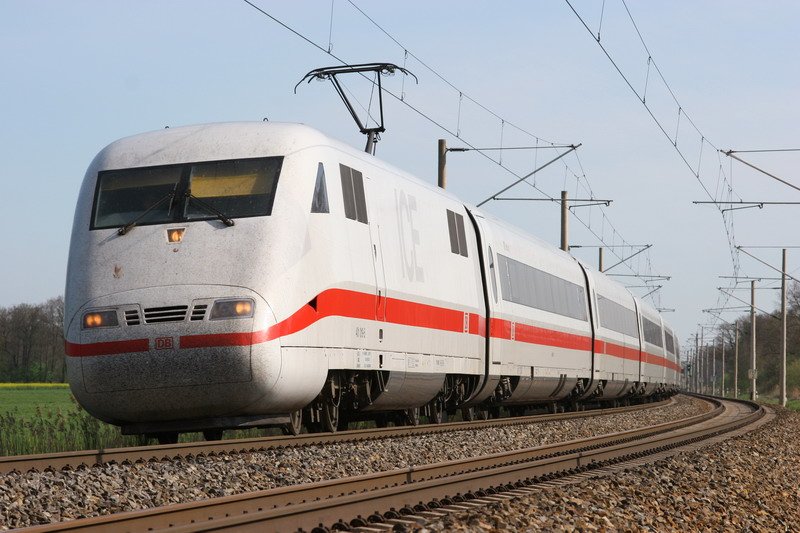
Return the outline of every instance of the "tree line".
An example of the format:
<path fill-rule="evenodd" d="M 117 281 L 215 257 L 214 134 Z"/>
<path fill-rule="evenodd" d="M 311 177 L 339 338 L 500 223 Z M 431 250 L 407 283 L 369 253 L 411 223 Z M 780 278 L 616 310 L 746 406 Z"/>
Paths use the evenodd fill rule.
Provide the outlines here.
<path fill-rule="evenodd" d="M 0 307 L 0 382 L 66 382 L 63 327 L 64 307 L 63 297 L 59 296 L 37 305 L 24 303 L 9 307 Z"/>
<path fill-rule="evenodd" d="M 742 394 L 750 391 L 750 380 L 748 374 L 751 365 L 752 353 L 752 328 L 750 314 L 744 313 L 735 319 L 726 319 L 729 323 L 721 322 L 715 336 L 704 339 L 705 349 L 716 355 L 716 385 L 718 393 L 721 385 L 722 368 L 722 344 L 725 344 L 725 387 L 729 394 L 733 392 L 734 366 L 734 358 L 736 351 L 736 331 L 738 327 L 738 391 Z M 775 291 L 778 296 L 777 309 L 771 313 L 757 312 L 756 317 L 756 349 L 757 389 L 760 396 L 778 397 L 780 389 L 781 353 L 782 331 L 779 297 L 779 291 Z M 791 399 L 800 399 L 800 284 L 793 282 L 787 289 L 787 366 L 786 374 L 787 396 Z M 762 309 L 767 306 L 756 303 Z"/>

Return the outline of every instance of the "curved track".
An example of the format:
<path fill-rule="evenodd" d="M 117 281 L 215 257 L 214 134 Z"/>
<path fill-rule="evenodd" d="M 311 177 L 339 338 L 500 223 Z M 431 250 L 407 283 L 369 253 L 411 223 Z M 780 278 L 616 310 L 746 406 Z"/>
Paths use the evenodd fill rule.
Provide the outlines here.
<path fill-rule="evenodd" d="M 0 457 L 0 473 L 54 470 L 114 462 L 118 463 L 173 459 L 190 456 L 211 456 L 217 454 L 248 453 L 284 447 L 387 438 L 484 428 L 496 426 L 517 425 L 606 415 L 665 406 L 675 400 L 670 399 L 662 401 L 618 408 L 602 408 L 584 411 L 556 414 L 501 418 L 482 421 L 460 422 L 342 431 L 335 433 L 311 433 L 294 436 L 281 436 L 213 441 L 109 449 L 92 450 Z"/>
<path fill-rule="evenodd" d="M 285 531 L 301 529 L 326 530 L 325 526 L 356 528 L 371 525 L 384 528 L 403 521 L 437 518 L 443 511 L 460 510 L 525 493 L 526 488 L 562 477 L 580 475 L 609 468 L 627 461 L 641 461 L 644 457 L 667 453 L 736 430 L 743 431 L 763 418 L 768 411 L 753 403 L 728 400 L 712 400 L 717 407 L 704 414 L 656 426 L 592 438 L 462 460 L 425 465 L 336 480 L 287 487 L 152 509 L 30 528 L 31 531 L 103 531 L 112 530 L 141 531 L 171 528 L 176 531 L 221 530 Z"/>

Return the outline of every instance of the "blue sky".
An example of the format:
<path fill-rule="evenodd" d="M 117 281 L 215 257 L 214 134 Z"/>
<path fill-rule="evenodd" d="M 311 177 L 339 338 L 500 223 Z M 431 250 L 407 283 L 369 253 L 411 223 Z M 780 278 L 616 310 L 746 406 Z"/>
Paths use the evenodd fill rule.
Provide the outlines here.
<path fill-rule="evenodd" d="M 395 76 L 386 85 L 414 108 L 389 97 L 386 102 L 387 131 L 378 146 L 378 156 L 433 183 L 436 177 L 436 138 L 446 138 L 449 145 L 500 146 L 524 146 L 537 142 L 514 125 L 552 142 L 584 143 L 577 154 L 537 176 L 537 187 L 553 197 L 566 185 L 572 197 L 585 194 L 587 178 L 596 197 L 614 199 L 603 218 L 599 207 L 575 211 L 608 241 L 655 245 L 631 264 L 634 270 L 673 276 L 658 293 L 657 305 L 677 310 L 669 316 L 683 340 L 707 317 L 699 310 L 717 305 L 719 276 L 731 273 L 730 251 L 720 214 L 711 207 L 692 205 L 693 200 L 707 200 L 699 183 L 565 2 L 354 2 L 403 45 L 398 46 L 345 0 L 331 1 L 253 2 L 349 63 L 387 61 L 405 65 L 419 77 L 419 85 Z M 360 148 L 364 142 L 329 85 L 314 83 L 292 90 L 306 71 L 337 62 L 241 1 L 0 1 L 0 152 L 3 162 L 0 232 L 5 258 L 0 264 L 0 307 L 62 295 L 74 205 L 85 168 L 100 149 L 117 138 L 166 126 L 233 120 L 301 121 Z M 687 114 L 716 148 L 800 148 L 800 32 L 800 4 L 795 2 L 691 1 L 627 2 L 652 55 Z M 648 82 L 648 101 L 671 131 L 679 130 L 679 146 L 701 162 L 703 183 L 715 194 L 720 161 L 738 196 L 748 200 L 800 200 L 800 194 L 706 149 L 699 158 L 697 133 L 676 125 L 677 110 L 653 72 L 647 75 L 647 58 L 620 0 L 606 0 L 600 39 L 639 91 Z M 797 206 L 744 210 L 734 214 L 735 240 L 742 245 L 799 245 Z M 515 180 L 508 171 L 474 153 L 449 156 L 449 188 L 467 202 L 478 202 Z M 559 236 L 557 205 L 548 203 L 490 202 L 486 209 L 557 245 Z M 747 159 L 800 184 L 800 154 L 760 154 Z M 504 152 L 503 165 L 518 173 L 528 173 L 546 153 Z M 599 27 L 602 0 L 572 2 L 594 33 Z M 573 217 L 571 243 L 597 246 L 598 239 Z M 764 267 L 742 255 L 742 274 L 773 276 Z M 348 85 L 362 105 L 369 106 L 369 86 L 355 81 Z M 760 305 L 772 309 L 777 301 L 776 291 L 759 292 Z M 587 262 L 596 263 L 596 248 L 573 252 Z M 760 257 L 777 265 L 778 250 L 757 250 Z M 521 196 L 543 195 L 524 185 L 512 192 Z M 790 252 L 790 271 L 800 266 L 800 250 Z M 493 115 L 463 97 L 459 111 L 459 90 L 492 111 Z M 459 135 L 460 139 L 434 125 L 417 110 Z M 426 64 L 405 56 L 406 49 Z"/>

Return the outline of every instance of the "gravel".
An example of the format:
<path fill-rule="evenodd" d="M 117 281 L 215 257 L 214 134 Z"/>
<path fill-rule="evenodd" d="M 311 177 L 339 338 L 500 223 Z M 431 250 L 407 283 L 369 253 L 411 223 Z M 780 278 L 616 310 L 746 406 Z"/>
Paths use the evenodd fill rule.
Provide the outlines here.
<path fill-rule="evenodd" d="M 422 464 L 465 458 L 649 426 L 698 414 L 708 409 L 706 402 L 679 396 L 675 404 L 634 413 L 608 415 L 571 421 L 547 422 L 429 435 L 385 439 L 376 441 L 303 446 L 259 452 L 125 465 L 111 464 L 67 471 L 0 475 L 0 530 L 193 501 L 289 485 L 370 473 Z M 543 522 L 538 527 L 560 527 Z"/>
<path fill-rule="evenodd" d="M 563 530 L 598 531 L 800 531 L 800 413 L 779 409 L 777 418 L 759 430 L 690 452 L 682 453 L 660 461 L 580 483 L 539 490 L 523 498 L 490 505 L 473 511 L 448 516 L 439 522 L 426 525 L 422 531 L 468 531 L 473 532 Z"/>

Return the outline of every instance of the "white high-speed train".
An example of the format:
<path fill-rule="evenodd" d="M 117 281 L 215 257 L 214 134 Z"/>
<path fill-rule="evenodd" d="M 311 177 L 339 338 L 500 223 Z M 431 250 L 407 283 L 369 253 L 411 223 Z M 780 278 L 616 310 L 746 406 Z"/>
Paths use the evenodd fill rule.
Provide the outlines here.
<path fill-rule="evenodd" d="M 564 253 L 383 162 L 302 125 L 260 122 L 211 124 L 166 129 L 118 140 L 100 151 L 88 169 L 79 194 L 72 233 L 66 289 L 65 329 L 69 381 L 76 399 L 94 416 L 122 427 L 124 432 L 157 435 L 163 441 L 174 440 L 179 432 L 203 430 L 212 439 L 226 428 L 285 424 L 287 431 L 334 430 L 352 419 L 398 417 L 417 424 L 421 412 L 435 422 L 460 408 L 466 416 L 533 405 L 658 395 L 677 390 L 680 373 L 676 337 L 657 312 L 614 281 Z"/>

